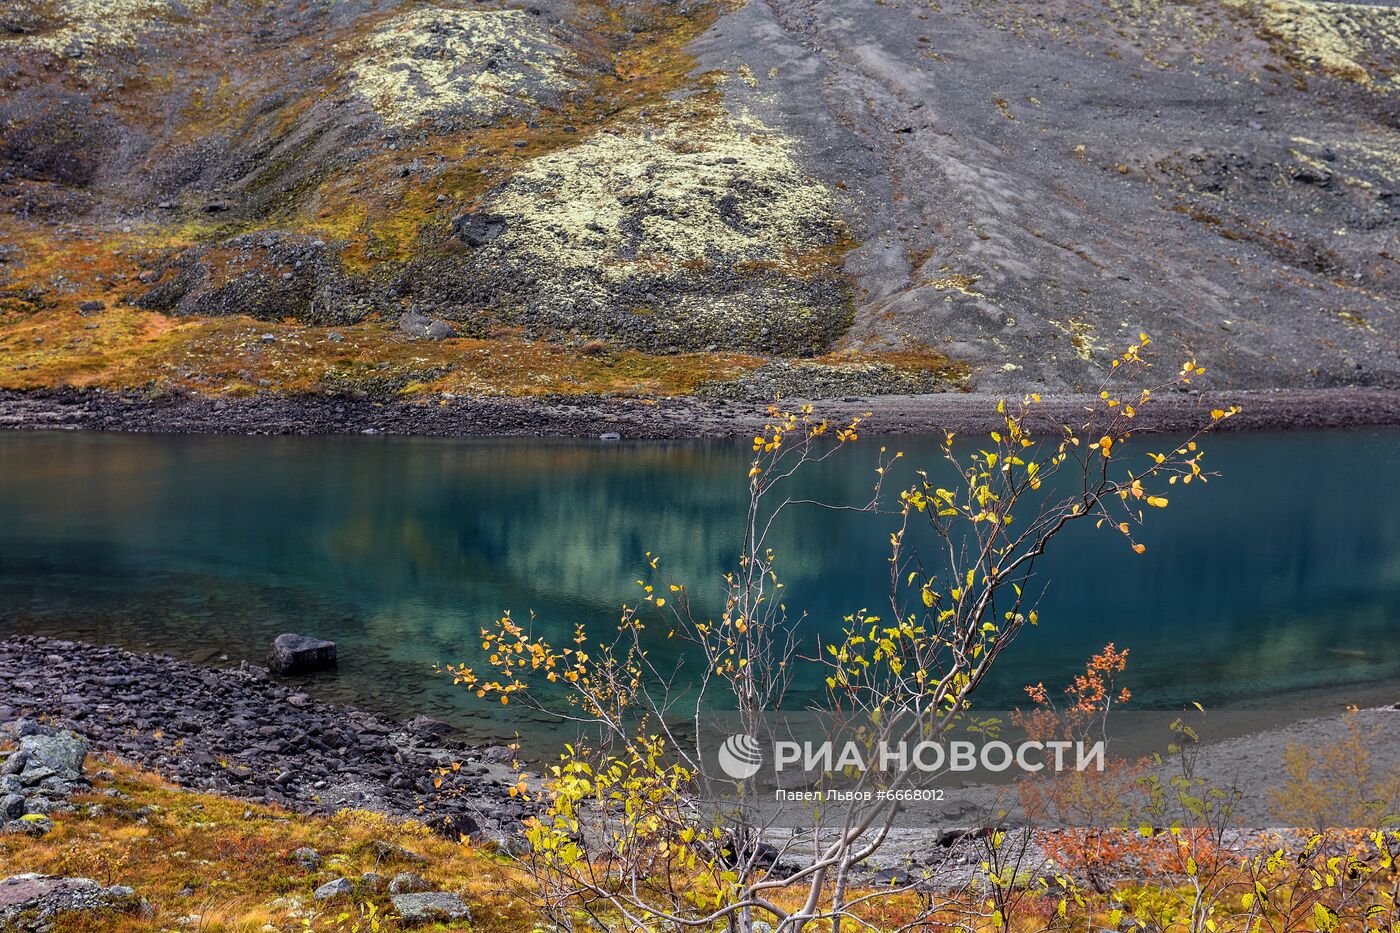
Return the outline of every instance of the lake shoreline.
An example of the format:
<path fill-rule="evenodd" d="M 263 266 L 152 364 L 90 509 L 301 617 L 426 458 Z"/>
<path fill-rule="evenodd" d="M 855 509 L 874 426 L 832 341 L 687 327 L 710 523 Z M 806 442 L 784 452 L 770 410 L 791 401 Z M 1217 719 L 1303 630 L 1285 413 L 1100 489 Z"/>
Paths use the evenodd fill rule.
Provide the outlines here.
<path fill-rule="evenodd" d="M 624 399 L 597 397 L 458 397 L 419 401 L 378 401 L 363 398 L 262 396 L 246 398 L 216 398 L 185 394 L 152 396 L 91 390 L 61 389 L 30 392 L 0 391 L 0 430 L 75 430 L 156 433 L 283 435 L 367 434 L 460 437 L 595 437 L 616 435 L 623 439 L 680 439 L 750 435 L 766 421 L 768 402 L 690 398 Z M 1165 394 L 1140 412 L 1135 423 L 1140 431 L 1184 432 L 1208 423 L 1211 408 L 1241 405 L 1243 412 L 1223 426 L 1231 430 L 1290 430 L 1400 425 L 1400 389 L 1344 387 L 1327 389 L 1231 390 Z M 820 415 L 838 423 L 870 412 L 863 431 L 869 434 L 905 435 L 984 431 L 997 425 L 997 396 L 970 393 L 853 397 L 810 401 Z M 1095 397 L 1080 395 L 1046 395 L 1029 423 L 1033 430 L 1056 429 L 1061 422 L 1083 423 Z M 784 406 L 799 406 L 808 400 L 790 399 Z"/>
<path fill-rule="evenodd" d="M 530 809 L 507 792 L 519 773 L 494 750 L 465 744 L 444 733 L 440 723 L 422 716 L 403 724 L 349 706 L 325 703 L 300 692 L 295 681 L 271 677 L 265 669 L 246 664 L 226 669 L 113 647 L 24 634 L 0 640 L 0 727 L 38 718 L 49 728 L 75 731 L 99 754 L 148 770 L 184 789 L 305 813 L 332 814 L 343 808 L 364 809 L 423 823 L 453 841 L 462 835 L 508 847 Z M 975 876 L 981 855 L 980 833 L 1006 805 L 1004 785 L 949 785 L 949 798 L 957 804 L 935 832 L 926 827 L 900 827 L 860 873 L 893 880 L 919 876 L 942 883 L 960 885 Z M 1282 720 L 1206 743 L 1196 767 L 1216 786 L 1238 786 L 1243 776 L 1276 773 L 1290 743 L 1329 748 L 1345 737 L 1345 713 L 1335 712 Z M 1379 769 L 1400 769 L 1400 705 L 1387 702 L 1368 711 L 1384 731 L 1369 745 Z M 1260 793 L 1238 812 L 1238 825 L 1272 833 L 1281 826 Z M 441 791 L 433 787 L 438 766 L 464 762 Z M 1045 855 L 1032 843 L 1029 864 L 1039 865 Z"/>
<path fill-rule="evenodd" d="M 303 692 L 296 678 L 275 678 L 266 669 L 245 663 L 228 669 L 191 663 L 160 654 L 133 653 L 120 648 L 31 635 L 0 638 L 0 726 L 27 717 L 70 729 L 87 739 L 94 749 L 155 772 L 185 788 L 305 812 L 332 813 L 343 808 L 365 809 L 419 821 L 451 839 L 464 835 L 494 840 L 513 833 L 529 810 L 507 791 L 517 778 L 509 748 L 476 746 L 457 740 L 452 726 L 421 716 L 402 723 L 345 705 L 322 702 Z M 447 771 L 438 787 L 439 768 Z"/>

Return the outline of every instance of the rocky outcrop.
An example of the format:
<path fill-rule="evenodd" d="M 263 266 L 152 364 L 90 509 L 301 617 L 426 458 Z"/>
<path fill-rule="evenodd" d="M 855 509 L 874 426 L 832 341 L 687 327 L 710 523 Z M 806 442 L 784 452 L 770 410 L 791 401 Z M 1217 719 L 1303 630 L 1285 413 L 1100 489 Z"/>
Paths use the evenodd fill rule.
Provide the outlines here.
<path fill-rule="evenodd" d="M 507 321 L 539 334 L 564 333 L 604 336 L 624 344 L 655 350 L 751 349 L 789 355 L 819 353 L 844 332 L 851 320 L 853 299 L 838 262 L 844 228 L 837 219 L 832 190 L 803 168 L 791 142 L 754 116 L 736 121 L 712 103 L 689 101 L 666 106 L 647 123 L 616 134 L 599 134 L 564 151 L 536 158 L 483 198 L 482 211 L 455 219 L 452 233 L 465 248 L 445 259 L 430 258 L 409 278 L 415 300 L 480 326 L 482 317 Z"/>
<path fill-rule="evenodd" d="M 85 789 L 90 785 L 82 773 L 89 745 L 80 735 L 26 719 L 10 723 L 0 721 L 0 737 L 11 736 L 18 740 L 17 748 L 7 754 L 0 768 L 0 832 L 39 836 L 46 834 L 52 827 L 51 813 L 68 809 L 67 798 L 76 791 Z"/>
<path fill-rule="evenodd" d="M 221 243 L 178 251 L 144 274 L 146 281 L 132 294 L 133 301 L 140 307 L 180 316 L 213 316 L 245 315 L 275 322 L 288 318 L 324 325 L 347 324 L 364 318 L 381 294 L 374 282 L 353 280 L 344 270 L 336 251 L 318 237 L 270 230 L 261 234 L 240 236 Z"/>
<path fill-rule="evenodd" d="M 555 107 L 585 87 L 584 64 L 569 48 L 555 17 L 548 17 L 538 6 L 528 9 L 448 8 L 414 10 L 394 17 L 377 26 L 365 40 L 345 44 L 356 57 L 350 68 L 350 87 L 370 102 L 388 125 L 407 128 L 430 118 L 440 126 L 484 126 L 506 118 L 533 119 L 546 107 Z"/>
<path fill-rule="evenodd" d="M 47 933 L 61 917 L 75 914 L 86 915 L 94 922 L 99 914 L 116 912 L 129 913 L 141 910 L 144 904 L 131 888 L 122 886 L 104 887 L 94 880 L 86 878 L 68 878 L 36 874 L 24 874 L 0 880 L 0 931 L 15 931 L 19 933 Z"/>

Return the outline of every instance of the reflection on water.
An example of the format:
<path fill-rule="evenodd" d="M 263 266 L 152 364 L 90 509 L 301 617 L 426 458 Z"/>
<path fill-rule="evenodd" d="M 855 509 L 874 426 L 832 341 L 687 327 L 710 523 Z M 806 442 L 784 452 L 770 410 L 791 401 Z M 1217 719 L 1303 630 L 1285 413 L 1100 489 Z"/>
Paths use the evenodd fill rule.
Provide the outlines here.
<path fill-rule="evenodd" d="M 650 549 L 699 601 L 718 597 L 718 575 L 732 563 L 745 496 L 746 449 L 728 442 L 622 444 L 377 438 L 244 438 L 0 433 L 0 626 L 159 650 L 200 661 L 260 659 L 276 633 L 297 631 L 334 638 L 343 646 L 341 671 L 315 682 L 320 693 L 401 714 L 425 711 L 486 731 L 515 728 L 499 707 L 487 710 L 431 672 L 435 661 L 472 660 L 478 628 L 508 608 L 562 634 L 579 622 L 611 626 L 621 602 L 634 599 L 643 554 Z M 1400 502 L 1390 485 L 1400 468 L 1400 431 L 1213 437 L 1207 463 L 1225 474 L 1207 487 L 1180 492 L 1145 532 L 1146 556 L 1132 555 L 1115 534 L 1076 533 L 1039 568 L 1050 586 L 1039 611 L 1044 623 L 1013 646 L 983 698 L 988 707 L 1014 703 L 1027 682 L 1059 683 L 1108 640 L 1133 651 L 1127 681 L 1142 705 L 1266 702 L 1284 692 L 1339 686 L 1358 699 L 1400 679 Z M 792 607 L 808 611 L 812 630 L 835 630 L 844 614 L 880 601 L 887 529 L 877 519 L 809 510 L 788 512 L 775 533 Z M 864 442 L 804 478 L 801 493 L 830 501 L 855 501 L 867 494 L 877 444 Z M 911 465 L 936 463 L 929 439 L 905 438 L 897 443 Z"/>

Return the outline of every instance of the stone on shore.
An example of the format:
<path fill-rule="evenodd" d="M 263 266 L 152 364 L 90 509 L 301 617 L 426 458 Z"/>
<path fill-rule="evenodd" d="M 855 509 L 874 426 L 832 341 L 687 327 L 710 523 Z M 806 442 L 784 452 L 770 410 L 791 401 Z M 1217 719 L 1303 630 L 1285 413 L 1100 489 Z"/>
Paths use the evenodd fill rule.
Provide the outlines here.
<path fill-rule="evenodd" d="M 70 781 L 80 777 L 88 752 L 88 744 L 81 736 L 69 731 L 58 731 L 51 735 L 27 735 L 20 739 L 16 755 L 25 757 L 23 767 L 19 772 L 24 784 L 36 784 L 48 777 L 55 776 Z M 30 776 L 41 773 L 37 779 Z M 43 774 L 46 770 L 51 774 Z"/>
<path fill-rule="evenodd" d="M 274 642 L 269 658 L 269 668 L 277 673 L 285 674 L 313 672 L 337 666 L 337 647 L 335 642 L 294 634 L 281 634 Z"/>
<path fill-rule="evenodd" d="M 3 732 L 18 737 L 18 747 L 9 753 L 0 769 L 0 831 L 6 834 L 44 835 L 52 829 L 53 823 L 49 816 L 56 808 L 67 809 L 66 799 L 78 788 L 88 786 L 82 771 L 88 752 L 88 741 L 75 733 L 25 719 L 3 725 Z"/>
<path fill-rule="evenodd" d="M 406 925 L 413 925 L 434 922 L 448 922 L 465 921 L 470 922 L 471 918 L 470 910 L 458 895 L 447 892 L 426 892 L 396 895 L 391 898 L 393 905 Z"/>

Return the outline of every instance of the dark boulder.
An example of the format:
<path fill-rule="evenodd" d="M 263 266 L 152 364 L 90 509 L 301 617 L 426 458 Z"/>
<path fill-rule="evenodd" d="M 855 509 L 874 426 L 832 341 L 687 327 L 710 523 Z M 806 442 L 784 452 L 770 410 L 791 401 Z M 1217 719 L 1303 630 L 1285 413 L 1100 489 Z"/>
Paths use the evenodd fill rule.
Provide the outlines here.
<path fill-rule="evenodd" d="M 337 663 L 337 647 L 335 642 L 294 634 L 281 634 L 274 642 L 269 658 L 269 668 L 277 673 L 286 674 L 311 672 L 335 667 Z"/>
<path fill-rule="evenodd" d="M 481 827 L 477 821 L 469 815 L 462 813 L 455 813 L 436 817 L 427 821 L 428 827 L 434 832 L 450 840 L 456 841 L 464 838 L 468 838 L 479 832 Z"/>
<path fill-rule="evenodd" d="M 472 248 L 480 247 L 502 235 L 507 230 L 507 222 L 505 217 L 489 214 L 465 214 L 452 221 L 455 236 Z"/>
<path fill-rule="evenodd" d="M 405 729 L 410 735 L 420 738 L 428 738 L 448 735 L 454 732 L 454 727 L 449 723 L 424 715 L 419 714 L 405 724 Z"/>

